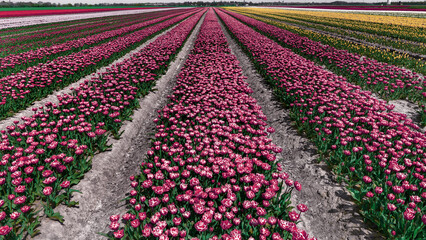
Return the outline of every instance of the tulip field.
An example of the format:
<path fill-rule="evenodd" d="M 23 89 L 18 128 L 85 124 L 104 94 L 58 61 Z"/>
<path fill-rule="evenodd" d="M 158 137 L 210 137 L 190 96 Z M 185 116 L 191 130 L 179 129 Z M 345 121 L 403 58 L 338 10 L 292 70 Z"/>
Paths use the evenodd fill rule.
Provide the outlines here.
<path fill-rule="evenodd" d="M 90 7 L 91 8 L 85 7 L 65 7 L 59 8 L 55 7 L 51 8 L 47 7 L 42 8 L 38 7 L 32 8 L 17 8 L 1 9 L 4 10 L 0 12 L 0 18 L 18 17 L 29 16 L 53 15 L 67 14 L 90 13 L 95 12 L 95 13 L 99 12 L 116 11 L 130 10 L 139 9 L 151 9 L 154 7 L 128 7 L 130 8 L 122 7 L 100 7 L 96 8 Z"/>
<path fill-rule="evenodd" d="M 272 127 L 269 112 L 262 109 L 243 69 L 253 69 L 273 96 L 276 109 L 287 113 L 291 121 L 278 119 L 280 124 L 288 126 L 315 147 L 317 161 L 325 161 L 329 174 L 336 177 L 335 185 L 344 186 L 350 195 L 350 203 L 365 222 L 357 224 L 383 239 L 426 239 L 426 178 L 426 136 L 423 127 L 426 122 L 425 66 L 423 60 L 408 56 L 400 61 L 390 58 L 395 52 L 373 52 L 361 47 L 356 51 L 339 41 L 284 22 L 321 24 L 342 33 L 353 34 L 361 32 L 385 36 L 380 43 L 402 49 L 412 41 L 420 45 L 412 54 L 423 54 L 424 22 L 385 24 L 379 16 L 369 16 L 370 25 L 350 24 L 350 16 L 335 15 L 341 20 L 333 22 L 326 17 L 265 8 L 179 8 L 125 15 L 119 15 L 0 29 L 0 127 L 1 139 L 0 148 L 0 240 L 31 239 L 271 239 L 313 240 L 325 235 L 327 239 L 342 239 L 338 232 L 312 229 L 304 216 L 321 204 L 310 204 L 297 193 L 323 191 L 300 183 L 305 176 L 294 175 L 292 163 L 285 163 L 277 156 L 292 143 L 273 140 L 280 130 Z M 104 199 L 106 195 L 93 196 L 79 187 L 91 172 L 103 177 L 103 181 L 84 182 L 115 193 L 117 199 Z M 94 161 L 115 151 L 134 153 L 142 157 L 111 157 L 114 175 L 98 170 Z M 414 107 L 415 117 L 396 111 L 390 100 L 406 101 Z M 153 117 L 147 127 L 128 124 L 137 119 L 140 110 L 150 111 Z M 94 219 L 84 206 L 92 204 L 103 220 Z M 150 136 L 124 141 L 129 132 L 140 132 Z M 236 54 L 235 46 L 248 58 L 248 66 L 242 66 L 241 55 Z M 146 101 L 153 96 L 161 100 L 158 108 Z M 343 225 L 340 230 L 346 236 L 358 236 Z M 84 229 L 77 229 L 71 219 L 86 223 Z M 78 86 L 59 94 L 55 93 L 77 82 Z M 136 174 L 125 170 L 137 165 Z M 168 89 L 158 85 L 165 78 Z M 400 28 L 417 30 L 402 33 Z M 330 210 L 328 218 L 336 218 Z"/>
<path fill-rule="evenodd" d="M 384 99 L 390 100 L 401 99 L 407 99 L 419 105 L 419 112 L 421 120 L 421 125 L 426 126 L 426 94 L 425 90 L 426 86 L 423 75 L 426 74 L 425 55 L 425 28 L 426 20 L 422 18 L 399 17 L 336 13 L 290 11 L 259 9 L 237 9 L 237 11 L 275 26 L 282 29 L 276 33 L 264 32 L 274 38 L 278 38 L 283 46 L 292 49 L 297 53 L 327 67 L 335 72 L 344 76 L 350 81 L 365 88 L 379 94 Z M 304 25 L 313 26 L 323 31 L 319 32 L 303 28 Z M 348 41 L 345 36 L 358 41 Z M 339 36 L 327 34 L 339 32 Z M 300 25 L 288 25 L 288 23 L 296 23 Z M 387 21 L 394 24 L 385 24 Z M 406 68 L 413 69 L 408 72 Z"/>
<path fill-rule="evenodd" d="M 61 44 L 38 49 L 34 51 L 29 51 L 19 54 L 6 56 L 2 60 L 2 66 L 5 77 L 0 79 L 3 87 L 2 92 L 2 101 L 0 107 L 0 111 L 2 118 L 6 117 L 21 109 L 26 107 L 37 99 L 41 99 L 55 90 L 71 83 L 92 72 L 101 66 L 105 66 L 134 48 L 136 43 L 145 41 L 159 31 L 170 26 L 175 23 L 182 20 L 182 16 L 169 19 L 172 15 L 168 15 L 139 23 L 87 37 L 69 41 Z M 53 55 L 56 56 L 62 53 L 70 51 L 70 49 L 75 51 L 68 55 L 57 57 L 49 61 L 49 56 Z M 36 88 L 38 92 L 31 91 Z M 20 66 L 25 69 L 19 70 Z"/>

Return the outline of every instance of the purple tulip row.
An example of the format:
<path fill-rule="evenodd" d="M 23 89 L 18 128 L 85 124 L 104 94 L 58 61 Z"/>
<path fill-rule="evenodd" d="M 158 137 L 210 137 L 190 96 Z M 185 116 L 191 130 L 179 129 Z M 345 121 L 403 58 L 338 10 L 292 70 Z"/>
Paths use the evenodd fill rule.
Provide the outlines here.
<path fill-rule="evenodd" d="M 76 81 L 95 70 L 100 66 L 106 65 L 136 46 L 141 42 L 186 18 L 197 10 L 189 10 L 184 14 L 179 14 L 170 19 L 127 35 L 115 39 L 106 43 L 65 56 L 53 60 L 27 69 L 18 73 L 0 79 L 0 92 L 1 96 L 0 103 L 0 118 L 3 118 L 27 106 L 36 100 L 44 97 L 56 89 L 60 89 L 65 86 Z M 158 22 L 157 18 L 153 23 Z"/>
<path fill-rule="evenodd" d="M 249 95 L 252 91 L 245 82 L 236 57 L 232 54 L 213 10 L 208 10 L 193 49 L 178 77 L 176 86 L 168 104 L 160 112 L 156 119 L 157 129 L 151 149 L 147 153 L 147 160 L 141 164 L 141 175 L 130 177 L 132 189 L 128 202 L 131 210 L 121 217 L 125 222 L 124 228 L 120 226 L 120 216 L 116 215 L 111 216 L 110 228 L 114 231 L 112 239 L 120 238 L 131 239 L 251 239 L 308 239 L 306 232 L 296 227 L 301 212 L 307 211 L 307 207 L 299 203 L 297 211 L 291 211 L 289 199 L 292 189 L 302 190 L 300 184 L 288 178 L 288 174 L 284 173 L 274 154 L 281 151 L 268 137 L 268 132 L 275 131 L 265 123 L 266 118 L 256 101 Z"/>
<path fill-rule="evenodd" d="M 107 29 L 101 33 L 67 41 L 63 43 L 45 47 L 17 54 L 12 54 L 2 58 L 0 58 L 0 76 L 6 76 L 29 67 L 56 57 L 59 54 L 63 54 L 69 52 L 76 52 L 89 47 L 117 37 L 125 35 L 173 17 L 178 15 L 185 11 L 175 11 L 178 13 L 171 14 L 168 12 L 161 12 L 161 14 L 155 13 L 155 16 L 149 16 L 140 23 L 136 23 L 129 26 L 129 23 L 120 23 L 121 27 L 118 29 L 106 31 Z M 113 26 L 111 27 L 115 28 L 117 27 Z M 68 38 L 71 36 L 65 36 Z"/>
<path fill-rule="evenodd" d="M 284 46 L 288 47 L 301 55 L 321 62 L 347 77 L 356 84 L 360 85 L 380 94 L 384 99 L 408 99 L 419 104 L 424 108 L 426 104 L 426 83 L 425 78 L 414 72 L 409 71 L 400 67 L 381 62 L 349 52 L 346 50 L 339 50 L 335 48 L 296 34 L 286 30 L 279 28 L 243 15 L 227 11 L 227 13 L 246 24 L 275 39 Z M 423 109 L 422 114 L 426 114 L 426 109 Z"/>
<path fill-rule="evenodd" d="M 41 202 L 46 216 L 63 222 L 62 215 L 53 211 L 54 207 L 62 203 L 72 206 L 78 204 L 69 200 L 71 195 L 75 190 L 69 188 L 78 182 L 90 168 L 90 157 L 97 152 L 108 149 L 107 138 L 110 132 L 114 134 L 120 129 L 123 120 L 128 120 L 135 108 L 139 107 L 139 98 L 150 92 L 160 74 L 164 73 L 167 68 L 167 64 L 173 59 L 203 14 L 203 11 L 198 11 L 169 32 L 159 38 L 128 59 L 111 67 L 105 74 L 82 83 L 72 94 L 58 96 L 59 104 L 48 103 L 43 107 L 33 109 L 34 115 L 27 117 L 23 117 L 21 122 L 17 121 L 6 129 L 1 131 L 0 156 L 0 239 L 20 239 L 27 234 L 32 235 L 37 233 L 37 227 L 39 223 L 36 211 L 41 210 L 33 205 L 35 201 Z"/>
<path fill-rule="evenodd" d="M 348 83 L 345 79 L 330 72 L 299 56 L 232 17 L 221 10 L 219 15 L 235 38 L 253 60 L 256 66 L 273 89 L 277 97 L 289 107 L 300 131 L 305 132 L 317 146 L 318 150 L 343 180 L 349 184 L 348 188 L 356 202 L 360 204 L 362 214 L 377 225 L 380 230 L 391 237 L 395 235 L 407 239 L 426 239 L 426 207 L 426 179 L 424 173 L 426 169 L 426 135 L 412 129 L 419 128 L 403 115 L 392 111 L 393 107 L 372 97 L 370 92 L 360 90 L 359 86 Z"/>

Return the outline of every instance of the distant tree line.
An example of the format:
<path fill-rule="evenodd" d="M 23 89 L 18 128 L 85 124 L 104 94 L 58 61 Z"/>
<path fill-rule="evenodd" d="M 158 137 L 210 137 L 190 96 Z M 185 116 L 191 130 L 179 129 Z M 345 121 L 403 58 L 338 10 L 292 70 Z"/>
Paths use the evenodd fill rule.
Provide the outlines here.
<path fill-rule="evenodd" d="M 1 1 L 0 4 L 1 7 L 52 7 L 57 6 L 57 4 L 48 2 L 40 2 L 36 3 L 30 2 L 16 2 L 5 1 Z"/>

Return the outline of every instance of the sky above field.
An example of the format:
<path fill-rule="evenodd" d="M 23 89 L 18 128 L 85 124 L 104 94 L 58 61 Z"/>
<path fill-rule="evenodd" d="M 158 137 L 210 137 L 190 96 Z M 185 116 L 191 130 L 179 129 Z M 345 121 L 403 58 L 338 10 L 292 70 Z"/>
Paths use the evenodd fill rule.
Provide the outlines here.
<path fill-rule="evenodd" d="M 70 3 L 72 4 L 77 3 L 86 3 L 90 4 L 107 3 L 150 3 L 169 2 L 173 2 L 196 1 L 201 1 L 199 0 L 57 0 L 43 1 L 41 2 L 48 2 L 65 4 Z M 298 2 L 302 3 L 323 2 L 332 2 L 336 0 L 284 0 L 284 2 Z M 386 0 L 344 0 L 347 2 L 363 2 L 367 3 L 378 2 L 386 2 Z M 245 0 L 248 2 L 275 2 L 278 0 Z M 38 2 L 41 0 L 13 0 L 10 2 L 20 2 L 24 1 L 25 2 L 29 1 L 34 2 Z M 418 1 L 420 0 L 403 0 L 403 2 Z M 200 0 L 206 2 L 213 2 L 213 0 Z M 400 0 L 392 0 L 392 2 L 397 2 Z M 245 2 L 242 0 L 236 0 L 238 1 Z M 220 1 L 221 0 L 215 0 Z"/>

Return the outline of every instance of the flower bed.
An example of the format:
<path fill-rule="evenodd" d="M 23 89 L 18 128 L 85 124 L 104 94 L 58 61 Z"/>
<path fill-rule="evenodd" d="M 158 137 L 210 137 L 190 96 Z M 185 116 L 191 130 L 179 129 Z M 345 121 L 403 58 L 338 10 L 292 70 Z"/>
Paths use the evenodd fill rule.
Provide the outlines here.
<path fill-rule="evenodd" d="M 276 40 L 285 47 L 288 47 L 298 53 L 326 65 L 332 70 L 347 77 L 351 81 L 377 93 L 382 97 L 386 99 L 408 99 L 419 104 L 422 109 L 420 113 L 422 115 L 422 119 L 426 119 L 426 110 L 425 106 L 426 98 L 426 82 L 423 77 L 418 74 L 396 66 L 376 61 L 345 50 L 339 50 L 335 48 L 296 34 L 245 16 L 231 12 L 227 12 L 231 15 L 259 31 Z M 421 124 L 426 125 L 424 121 Z"/>
<path fill-rule="evenodd" d="M 371 33 L 379 35 L 382 35 L 398 39 L 403 39 L 426 43 L 426 29 L 424 28 L 426 21 L 424 18 L 410 17 L 374 15 L 354 13 L 335 12 L 325 11 L 309 11 L 293 9 L 292 10 L 270 9 L 270 10 L 282 13 L 289 17 L 296 19 L 310 19 L 311 22 L 352 30 Z"/>
<path fill-rule="evenodd" d="M 90 168 L 90 157 L 97 152 L 106 150 L 110 147 L 106 143 L 109 131 L 117 136 L 123 120 L 128 120 L 132 114 L 133 109 L 139 107 L 138 98 L 147 94 L 155 83 L 155 79 L 167 69 L 167 65 L 178 52 L 203 13 L 199 11 L 166 34 L 160 37 L 129 59 L 111 67 L 109 71 L 98 78 L 94 78 L 83 83 L 70 95 L 58 96 L 59 104 L 47 103 L 45 107 L 40 109 L 35 108 L 32 116 L 22 118 L 23 122 L 18 122 L 1 131 L 2 141 L 0 145 L 1 154 L 0 169 L 0 239 L 21 239 L 27 232 L 30 236 L 37 232 L 36 228 L 39 223 L 33 204 L 42 205 L 45 213 L 48 217 L 62 221 L 61 215 L 53 212 L 53 208 L 62 202 L 70 206 L 78 204 L 69 200 L 70 196 L 74 190 L 69 187 L 76 184 Z"/>
<path fill-rule="evenodd" d="M 32 10 L 4 11 L 0 11 L 0 18 L 20 17 L 29 16 L 38 16 L 49 15 L 68 14 L 89 13 L 97 12 L 114 11 L 132 10 L 145 9 L 156 9 L 159 7 L 136 7 L 128 8 L 122 7 L 124 8 L 115 8 L 83 9 L 64 9 L 36 10 Z"/>
<path fill-rule="evenodd" d="M 0 92 L 2 98 L 0 104 L 0 119 L 11 115 L 17 111 L 26 107 L 33 102 L 46 96 L 56 89 L 60 89 L 78 80 L 92 72 L 101 66 L 105 66 L 123 55 L 143 42 L 194 13 L 193 9 L 187 13 L 178 15 L 173 18 L 136 32 L 113 40 L 104 44 L 69 55 L 61 57 L 40 65 L 28 68 L 27 70 L 0 79 Z"/>
<path fill-rule="evenodd" d="M 3 39 L 7 39 L 14 36 L 21 35 L 27 35 L 35 33 L 42 33 L 50 31 L 60 30 L 65 28 L 77 26 L 85 24 L 97 23 L 105 21 L 119 21 L 120 17 L 121 17 L 125 20 L 132 18 L 145 13 L 137 13 L 137 14 L 110 16 L 97 17 L 84 19 L 64 21 L 46 23 L 16 27 L 6 28 L 0 29 L 0 35 Z"/>
<path fill-rule="evenodd" d="M 293 188 L 301 190 L 300 184 L 296 181 L 290 180 L 275 160 L 275 152 L 282 151 L 267 136 L 273 129 L 267 128 L 266 119 L 255 99 L 249 96 L 252 91 L 244 81 L 244 77 L 235 56 L 231 52 L 214 12 L 210 10 L 207 14 L 193 49 L 178 77 L 176 86 L 168 104 L 159 112 L 159 116 L 153 121 L 158 124 L 152 147 L 147 153 L 147 160 L 141 164 L 141 175 L 130 177 L 132 190 L 128 199 L 130 210 L 121 217 L 125 222 L 124 228 L 119 226 L 120 215 L 112 215 L 110 229 L 115 231 L 112 238 L 140 239 L 144 238 L 161 239 L 308 239 L 306 232 L 296 227 L 295 223 L 299 219 L 300 213 L 308 210 L 302 203 L 297 206 L 298 210 L 291 210 L 289 198 Z"/>
<path fill-rule="evenodd" d="M 110 30 L 111 26 L 109 25 L 112 23 L 104 22 L 96 22 L 75 26 L 71 26 L 61 27 L 57 29 L 46 29 L 43 31 L 27 34 L 22 33 L 17 36 L 1 36 L 0 43 L 1 48 L 0 53 L 2 57 L 12 54 L 20 53 L 26 50 L 31 50 L 39 48 L 43 46 L 48 46 L 55 43 L 60 43 L 68 40 L 77 39 L 89 35 L 101 32 L 103 32 L 102 29 Z"/>
<path fill-rule="evenodd" d="M 388 55 L 395 54 L 394 58 L 387 59 L 382 56 L 380 59 L 375 58 L 373 54 L 364 53 L 364 51 L 354 51 L 360 54 L 395 65 L 404 66 L 404 63 L 412 69 L 419 72 L 426 73 L 424 61 L 420 59 L 415 58 L 415 56 L 424 55 L 426 54 L 426 44 L 407 40 L 389 37 L 384 34 L 374 34 L 358 31 L 351 30 L 336 26 L 329 26 L 326 24 L 315 22 L 315 18 L 308 16 L 301 18 L 296 18 L 290 17 L 286 14 L 278 10 L 259 8 L 254 8 L 250 9 L 246 8 L 226 8 L 229 10 L 236 11 L 250 17 L 251 14 L 256 14 L 257 16 L 266 17 L 262 19 L 254 18 L 265 22 L 270 22 L 267 20 L 274 20 L 276 26 L 293 32 L 302 36 L 305 36 L 313 40 L 322 42 L 324 44 L 331 45 L 341 50 L 342 46 L 338 47 L 328 43 L 327 38 L 336 39 L 335 42 L 347 42 L 339 36 L 343 36 L 349 38 L 348 45 L 345 49 L 350 48 L 349 43 L 354 44 L 352 49 L 361 48 L 364 44 L 360 44 L 360 42 L 377 43 L 384 46 L 390 47 L 404 51 L 411 52 L 412 54 L 406 54 L 400 51 L 397 53 L 389 51 L 381 50 L 383 52 L 381 55 Z M 292 26 L 289 24 L 296 24 L 296 26 Z M 417 61 L 417 70 L 415 64 Z M 377 54 L 379 58 L 380 54 L 375 53 Z M 338 36 L 334 37 L 336 33 Z M 375 50 L 380 52 L 379 49 Z"/>
<path fill-rule="evenodd" d="M 182 10 L 178 13 L 173 14 L 161 12 L 161 15 L 156 17 L 152 16 L 140 23 L 133 24 L 129 26 L 124 25 L 118 29 L 107 31 L 97 34 L 68 41 L 64 43 L 45 47 L 30 51 L 25 52 L 18 54 L 12 54 L 0 59 L 0 77 L 7 76 L 25 69 L 31 66 L 37 65 L 39 63 L 43 63 L 54 58 L 83 50 L 104 43 L 115 40 L 118 37 L 124 40 L 124 36 L 147 27 L 151 25 L 156 24 L 176 16 L 182 14 Z M 154 14 L 158 15 L 158 13 Z"/>
<path fill-rule="evenodd" d="M 385 10 L 386 11 L 425 11 L 425 9 L 420 6 L 417 9 L 417 6 L 413 5 L 414 6 L 405 5 L 401 5 L 393 6 L 389 5 L 383 6 L 374 5 L 370 5 L 362 6 L 356 5 L 354 6 L 288 6 L 288 8 L 301 8 L 324 9 L 328 9 L 349 10 L 358 10 L 373 11 L 377 11 L 377 10 L 381 11 Z M 279 7 L 286 7 L 287 9 L 287 6 L 276 6 Z"/>
<path fill-rule="evenodd" d="M 221 10 L 217 12 L 231 33 L 251 58 L 259 71 L 271 86 L 278 99 L 288 107 L 300 131 L 305 132 L 316 145 L 321 155 L 348 186 L 364 217 L 376 224 L 379 230 L 389 237 L 395 237 L 403 239 L 425 239 L 426 209 L 425 203 L 426 193 L 426 181 L 424 174 L 426 167 L 426 135 L 411 129 L 418 127 L 403 115 L 390 111 L 393 107 L 372 97 L 370 93 L 362 90 L 357 86 L 349 83 L 343 78 L 329 72 L 283 47 L 235 19 Z"/>

